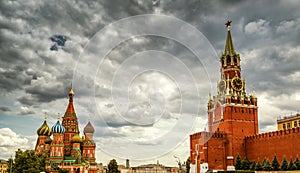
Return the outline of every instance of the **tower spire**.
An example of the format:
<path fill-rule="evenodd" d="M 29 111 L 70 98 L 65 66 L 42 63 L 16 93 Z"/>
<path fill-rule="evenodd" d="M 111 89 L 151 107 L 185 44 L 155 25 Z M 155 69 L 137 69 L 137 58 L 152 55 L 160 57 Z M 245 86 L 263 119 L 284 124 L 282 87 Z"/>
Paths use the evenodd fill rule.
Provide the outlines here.
<path fill-rule="evenodd" d="M 44 121 L 46 121 L 47 117 L 47 112 L 44 112 Z"/>
<path fill-rule="evenodd" d="M 67 116 L 71 116 L 75 115 L 76 117 L 74 108 L 73 104 L 73 100 L 74 92 L 72 89 L 72 84 L 71 82 L 71 87 L 68 93 L 69 97 L 69 103 L 66 110 L 65 115 L 65 116 L 69 117 Z"/>
<path fill-rule="evenodd" d="M 231 22 L 233 22 L 228 20 L 225 25 L 226 25 L 228 31 L 227 36 L 225 48 L 225 52 L 223 52 L 227 55 L 231 55 L 235 53 L 235 52 L 231 36 L 230 30 Z"/>

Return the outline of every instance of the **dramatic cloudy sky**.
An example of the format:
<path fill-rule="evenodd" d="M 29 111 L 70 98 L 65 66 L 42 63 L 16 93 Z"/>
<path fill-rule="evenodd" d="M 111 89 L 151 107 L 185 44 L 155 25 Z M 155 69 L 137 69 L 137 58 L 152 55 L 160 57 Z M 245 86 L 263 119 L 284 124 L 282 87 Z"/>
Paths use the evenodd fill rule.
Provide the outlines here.
<path fill-rule="evenodd" d="M 36 131 L 43 122 L 44 112 L 48 114 L 47 122 L 50 127 L 56 122 L 58 112 L 63 114 L 68 103 L 67 93 L 72 81 L 75 94 L 75 107 L 79 121 L 81 131 L 90 118 L 96 130 L 94 138 L 97 144 L 97 161 L 107 164 L 110 159 L 116 158 L 120 164 L 125 164 L 124 159 L 129 158 L 132 166 L 147 163 L 154 163 L 158 160 L 165 165 L 176 165 L 174 154 L 185 161 L 189 154 L 188 134 L 205 129 L 206 119 L 206 105 L 209 91 L 216 95 L 216 86 L 219 76 L 218 58 L 223 51 L 227 32 L 224 24 L 228 19 L 233 21 L 231 29 L 235 48 L 242 58 L 242 75 L 245 79 L 248 93 L 256 91 L 259 107 L 259 132 L 276 131 L 276 119 L 280 116 L 295 114 L 299 110 L 300 94 L 300 4 L 297 0 L 267 1 L 249 1 L 155 0 L 127 0 L 77 1 L 73 0 L 63 1 L 0 1 L 0 142 L 0 158 L 8 159 L 17 148 L 26 149 L 33 149 L 37 138 Z"/>

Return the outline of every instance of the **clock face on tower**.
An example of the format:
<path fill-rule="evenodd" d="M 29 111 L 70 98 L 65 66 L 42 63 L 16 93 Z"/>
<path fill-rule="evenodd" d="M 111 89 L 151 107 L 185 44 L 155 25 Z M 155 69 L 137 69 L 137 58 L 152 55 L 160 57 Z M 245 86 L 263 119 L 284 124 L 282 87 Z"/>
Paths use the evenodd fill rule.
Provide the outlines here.
<path fill-rule="evenodd" d="M 241 78 L 235 77 L 231 80 L 231 85 L 233 89 L 237 91 L 241 91 L 243 89 L 244 85 L 244 84 L 243 80 L 239 79 Z"/>
<path fill-rule="evenodd" d="M 225 80 L 221 80 L 218 85 L 218 90 L 220 93 L 224 93 L 226 88 L 226 81 Z"/>

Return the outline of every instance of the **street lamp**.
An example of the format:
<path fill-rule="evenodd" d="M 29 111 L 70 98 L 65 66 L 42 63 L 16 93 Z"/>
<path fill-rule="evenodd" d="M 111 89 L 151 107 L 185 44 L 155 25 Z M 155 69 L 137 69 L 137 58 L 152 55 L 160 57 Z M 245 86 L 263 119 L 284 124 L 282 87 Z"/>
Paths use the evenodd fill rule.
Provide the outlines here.
<path fill-rule="evenodd" d="M 10 173 L 12 173 L 12 157 L 11 155 L 10 168 Z"/>
<path fill-rule="evenodd" d="M 173 157 L 179 160 L 176 160 L 179 166 L 179 172 L 181 173 L 181 165 L 180 158 L 174 155 Z"/>

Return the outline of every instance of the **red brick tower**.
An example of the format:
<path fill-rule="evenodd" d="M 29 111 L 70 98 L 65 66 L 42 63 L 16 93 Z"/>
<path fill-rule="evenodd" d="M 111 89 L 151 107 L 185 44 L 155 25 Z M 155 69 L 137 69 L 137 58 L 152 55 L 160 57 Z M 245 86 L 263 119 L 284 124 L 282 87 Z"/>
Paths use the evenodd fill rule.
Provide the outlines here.
<path fill-rule="evenodd" d="M 241 61 L 240 56 L 235 50 L 231 36 L 230 27 L 231 21 L 226 22 L 227 30 L 227 36 L 224 53 L 220 56 L 220 80 L 217 86 L 218 91 L 216 96 L 210 97 L 208 104 L 208 132 L 202 132 L 190 135 L 190 143 L 191 163 L 197 166 L 195 169 L 198 173 L 200 169 L 200 164 L 208 163 L 208 169 L 221 169 L 234 170 L 234 160 L 238 154 L 243 158 L 245 155 L 245 137 L 258 134 L 258 128 L 257 99 L 254 94 L 250 95 L 246 93 L 245 85 L 245 81 L 242 77 L 240 62 Z"/>
<path fill-rule="evenodd" d="M 73 99 L 74 93 L 71 86 L 71 88 L 69 92 L 69 102 L 65 113 L 63 119 L 62 124 L 65 128 L 64 139 L 65 149 L 64 147 L 65 152 L 65 156 L 69 156 L 71 155 L 72 145 L 71 138 L 77 133 L 75 132 L 79 132 L 78 127 L 78 122 L 76 114 L 74 108 L 73 103 Z"/>
<path fill-rule="evenodd" d="M 231 21 L 226 22 L 227 30 L 228 30 L 225 48 L 224 52 L 220 58 L 220 62 L 221 66 L 220 70 L 221 74 L 221 78 L 218 84 L 218 95 L 208 101 L 208 126 L 209 132 L 215 131 L 219 131 L 227 133 L 228 142 L 227 155 L 227 165 L 234 165 L 234 158 L 239 154 L 242 158 L 245 156 L 244 143 L 243 138 L 247 136 L 258 134 L 258 126 L 257 103 L 257 98 L 253 95 L 247 95 L 245 88 L 245 80 L 241 78 L 240 55 L 235 52 L 231 36 L 230 27 Z"/>

